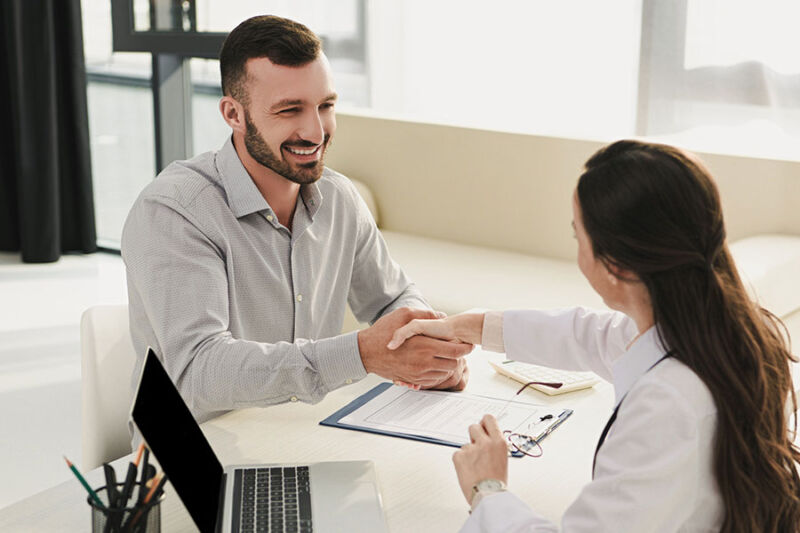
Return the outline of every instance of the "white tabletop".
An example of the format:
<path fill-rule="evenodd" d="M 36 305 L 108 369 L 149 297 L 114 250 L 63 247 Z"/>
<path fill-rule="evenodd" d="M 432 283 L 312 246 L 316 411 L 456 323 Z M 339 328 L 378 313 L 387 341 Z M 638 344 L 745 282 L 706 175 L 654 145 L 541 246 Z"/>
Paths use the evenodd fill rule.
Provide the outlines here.
<path fill-rule="evenodd" d="M 234 411 L 203 424 L 203 429 L 223 465 L 245 463 L 293 463 L 368 459 L 374 461 L 390 531 L 446 532 L 458 530 L 466 518 L 468 507 L 459 489 L 451 458 L 455 448 L 387 436 L 322 426 L 319 422 L 383 380 L 370 376 L 360 382 L 330 393 L 318 404 L 289 403 L 267 408 L 252 408 Z M 543 515 L 557 522 L 585 484 L 590 481 L 592 460 L 596 442 L 611 410 L 613 390 L 610 384 L 602 382 L 589 389 L 552 397 L 533 390 L 524 391 L 519 398 L 536 403 L 556 405 L 574 409 L 574 414 L 542 442 L 544 454 L 541 458 L 511 458 L 509 468 L 509 488 Z M 73 479 L 0 510 L 0 531 L 85 531 L 89 529 L 90 510 L 82 487 Z M 487 363 L 487 359 L 503 360 L 503 355 L 477 349 L 468 357 L 471 373 L 468 392 L 508 398 L 520 387 L 516 382 L 496 374 Z M 196 530 L 177 496 L 168 485 L 162 511 L 162 528 L 166 533 Z M 102 469 L 97 469 L 85 475 L 93 486 L 103 485 Z M 116 470 L 122 472 L 126 458 L 122 458 Z"/>

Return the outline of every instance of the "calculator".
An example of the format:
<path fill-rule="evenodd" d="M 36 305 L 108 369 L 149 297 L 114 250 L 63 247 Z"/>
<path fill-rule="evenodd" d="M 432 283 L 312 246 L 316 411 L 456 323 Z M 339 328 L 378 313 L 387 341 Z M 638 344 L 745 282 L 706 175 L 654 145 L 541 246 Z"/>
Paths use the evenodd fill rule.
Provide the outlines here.
<path fill-rule="evenodd" d="M 530 387 L 550 395 L 556 395 L 591 387 L 600 381 L 596 374 L 588 372 L 569 371 L 515 361 L 507 360 L 500 363 L 489 361 L 490 365 L 499 373 L 522 383 L 528 383 L 533 381 L 551 383 L 562 383 L 561 387 L 556 388 L 544 385 L 531 385 Z"/>

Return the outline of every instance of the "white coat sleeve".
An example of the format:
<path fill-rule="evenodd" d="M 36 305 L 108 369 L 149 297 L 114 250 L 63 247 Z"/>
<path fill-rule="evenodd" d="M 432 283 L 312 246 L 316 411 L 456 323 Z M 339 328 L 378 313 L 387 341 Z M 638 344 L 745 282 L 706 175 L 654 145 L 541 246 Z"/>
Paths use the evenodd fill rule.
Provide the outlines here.
<path fill-rule="evenodd" d="M 503 313 L 503 340 L 506 353 L 509 359 L 569 370 L 590 370 L 607 380 L 611 380 L 611 365 L 615 359 L 624 353 L 628 344 L 635 338 L 637 331 L 636 323 L 624 314 L 616 312 L 592 310 L 580 307 L 567 309 L 507 311 Z"/>

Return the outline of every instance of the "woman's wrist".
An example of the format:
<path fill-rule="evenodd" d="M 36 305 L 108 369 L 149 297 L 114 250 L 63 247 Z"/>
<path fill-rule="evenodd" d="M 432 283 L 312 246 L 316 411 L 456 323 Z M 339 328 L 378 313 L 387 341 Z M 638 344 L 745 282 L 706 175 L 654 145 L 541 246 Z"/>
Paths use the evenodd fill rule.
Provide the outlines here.
<path fill-rule="evenodd" d="M 474 344 L 481 344 L 482 333 L 483 329 L 484 313 L 468 313 L 454 316 L 454 330 L 455 336 L 463 342 Z"/>
<path fill-rule="evenodd" d="M 472 496 L 470 502 L 470 513 L 475 509 L 482 499 L 489 495 L 501 492 L 505 492 L 507 489 L 506 483 L 502 480 L 499 479 L 487 478 L 476 483 L 472 488 Z"/>

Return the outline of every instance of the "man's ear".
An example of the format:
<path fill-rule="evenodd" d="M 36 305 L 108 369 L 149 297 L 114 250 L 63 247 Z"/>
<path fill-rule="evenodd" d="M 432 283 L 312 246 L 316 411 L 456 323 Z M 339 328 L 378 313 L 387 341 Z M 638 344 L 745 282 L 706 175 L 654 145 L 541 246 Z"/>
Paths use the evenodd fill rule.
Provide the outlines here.
<path fill-rule="evenodd" d="M 245 111 L 243 106 L 237 100 L 230 96 L 227 95 L 222 97 L 219 103 L 219 108 L 223 118 L 228 125 L 236 132 L 244 134 L 246 131 Z"/>

